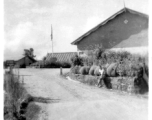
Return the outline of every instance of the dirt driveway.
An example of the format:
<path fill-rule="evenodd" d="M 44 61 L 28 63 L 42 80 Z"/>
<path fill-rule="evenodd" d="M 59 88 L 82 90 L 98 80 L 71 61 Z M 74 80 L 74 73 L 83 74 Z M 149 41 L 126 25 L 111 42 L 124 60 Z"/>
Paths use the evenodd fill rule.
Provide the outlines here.
<path fill-rule="evenodd" d="M 138 97 L 105 89 L 102 88 L 100 89 L 96 87 L 90 86 L 85 85 L 81 83 L 70 81 L 60 77 L 59 74 L 60 73 L 59 69 L 33 69 L 27 68 L 29 69 L 24 69 L 20 70 L 20 74 L 25 75 L 31 75 L 24 78 L 25 86 L 28 92 L 32 95 L 36 97 L 41 97 L 48 100 L 50 102 L 46 103 L 42 102 L 36 103 L 41 107 L 41 111 L 39 115 L 39 120 L 147 120 L 148 118 L 148 98 Z M 68 71 L 68 69 L 63 69 L 63 73 L 64 72 Z"/>

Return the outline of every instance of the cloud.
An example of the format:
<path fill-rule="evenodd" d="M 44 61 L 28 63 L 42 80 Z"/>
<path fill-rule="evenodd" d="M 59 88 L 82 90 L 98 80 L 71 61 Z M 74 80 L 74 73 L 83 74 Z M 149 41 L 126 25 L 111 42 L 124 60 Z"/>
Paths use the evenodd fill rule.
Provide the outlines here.
<path fill-rule="evenodd" d="M 51 45 L 50 36 L 51 31 L 50 29 L 52 23 L 53 27 L 53 33 L 54 51 L 57 52 L 72 51 L 76 51 L 76 46 L 71 45 L 72 40 L 73 41 L 100 23 L 108 17 L 117 11 L 117 9 L 121 7 L 120 1 L 115 0 L 108 1 L 104 0 L 100 2 L 102 0 L 93 0 L 95 1 L 87 0 L 78 1 L 72 0 L 44 0 L 46 1 L 38 0 L 5 0 L 5 30 L 5 54 L 4 52 L 5 59 L 19 59 L 22 55 L 23 49 L 27 49 L 31 47 L 34 48 L 37 58 L 43 57 L 47 52 L 51 52 Z M 105 3 L 107 4 L 102 4 Z"/>
<path fill-rule="evenodd" d="M 96 26 L 100 23 L 101 23 L 101 17 L 97 16 L 91 16 L 93 17 L 89 17 L 86 22 L 84 29 L 84 32 L 86 32 L 90 30 Z"/>
<path fill-rule="evenodd" d="M 46 42 L 45 40 L 43 41 L 45 34 L 42 32 L 41 27 L 36 27 L 39 25 L 35 25 L 34 27 L 34 24 L 30 22 L 26 22 L 24 23 L 19 23 L 17 26 L 7 33 L 5 35 L 6 39 L 5 44 L 5 54 L 7 54 L 9 58 L 10 57 L 17 58 L 21 55 L 18 54 L 22 54 L 23 50 L 23 49 L 27 48 L 26 49 L 31 47 L 36 48 L 40 47 L 40 50 L 43 46 L 45 49 Z M 16 54 L 12 54 L 12 52 L 14 53 Z"/>
<path fill-rule="evenodd" d="M 48 28 L 48 24 L 44 25 L 40 22 L 37 22 L 33 24 L 32 22 L 22 22 L 5 34 L 6 39 L 5 46 L 5 59 L 10 58 L 14 59 L 18 59 L 23 54 L 23 50 L 25 49 L 32 48 L 30 47 L 34 48 L 36 54 L 38 59 L 42 58 L 47 52 L 51 52 L 52 48 L 51 50 L 52 44 L 50 39 L 50 35 L 51 31 L 49 26 Z M 76 47 L 71 45 L 70 43 L 73 41 L 74 37 L 74 28 L 70 26 L 65 25 L 61 25 L 57 27 L 59 29 L 53 29 L 53 38 L 54 48 L 55 52 L 59 52 L 76 51 Z"/>
<path fill-rule="evenodd" d="M 38 9 L 40 8 L 33 8 L 31 11 L 34 13 L 43 14 L 49 12 L 51 10 L 48 8 L 43 8 L 45 7 Z"/>
<path fill-rule="evenodd" d="M 58 33 L 56 34 L 55 35 L 54 41 L 56 41 L 56 45 L 55 50 L 57 52 L 63 52 L 76 51 L 76 46 L 71 45 L 71 42 L 74 40 L 75 36 L 74 38 L 75 32 L 76 32 L 74 27 L 66 25 L 61 25 L 60 27 L 60 31 L 58 31 L 60 34 L 60 36 L 58 36 Z"/>
<path fill-rule="evenodd" d="M 73 7 L 67 3 L 63 1 L 60 1 L 56 3 L 56 5 L 49 7 L 51 8 L 45 7 L 41 7 L 37 5 L 33 6 L 33 8 L 29 9 L 25 9 L 25 8 L 20 12 L 15 13 L 14 15 L 20 22 L 9 29 L 5 33 L 5 39 L 6 41 L 4 55 L 6 60 L 7 59 L 11 58 L 12 59 L 18 59 L 20 58 L 22 54 L 24 49 L 27 49 L 31 47 L 34 48 L 36 54 L 38 59 L 43 57 L 47 52 L 51 52 L 51 49 L 52 45 L 50 39 L 51 30 L 50 29 L 52 23 L 53 25 L 53 38 L 54 48 L 55 52 L 74 51 L 76 51 L 76 46 L 72 46 L 71 43 L 73 41 L 74 37 L 75 31 L 73 26 L 68 25 L 68 21 L 67 21 L 61 18 L 65 15 L 63 14 L 66 13 Z M 21 18 L 17 18 L 19 17 L 19 14 Z M 32 20 L 30 16 L 34 17 L 32 18 Z M 26 21 L 24 20 L 27 19 Z"/>
<path fill-rule="evenodd" d="M 6 39 L 6 43 L 5 46 L 6 48 L 10 48 L 13 47 L 13 49 L 11 50 L 16 50 L 19 46 L 21 42 L 25 42 L 26 41 L 25 38 L 30 35 L 31 30 L 32 26 L 33 26 L 31 22 L 26 22 L 28 23 L 21 23 L 17 25 L 19 26 L 17 26 L 13 29 L 7 33 L 6 34 L 5 36 L 8 36 L 8 39 Z M 14 48 L 15 46 L 15 49 Z"/>
<path fill-rule="evenodd" d="M 35 3 L 36 5 L 36 1 L 34 0 L 8 0 L 11 2 L 16 3 L 14 4 L 18 7 L 23 7 L 21 8 L 28 7 L 32 7 Z"/>

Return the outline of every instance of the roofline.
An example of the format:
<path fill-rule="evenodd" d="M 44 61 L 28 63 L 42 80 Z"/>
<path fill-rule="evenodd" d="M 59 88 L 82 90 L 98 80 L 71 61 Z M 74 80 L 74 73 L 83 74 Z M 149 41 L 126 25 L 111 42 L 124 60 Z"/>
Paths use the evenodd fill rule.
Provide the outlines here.
<path fill-rule="evenodd" d="M 26 57 L 27 57 L 33 60 L 34 61 L 38 61 L 33 58 L 29 56 L 25 56 L 23 57 L 18 60 L 16 60 L 16 62 L 20 61 L 20 60 L 25 58 Z"/>
<path fill-rule="evenodd" d="M 59 52 L 53 53 L 54 54 L 62 54 L 73 53 L 77 53 L 77 51 L 75 52 Z M 46 53 L 51 55 L 52 53 Z"/>
<path fill-rule="evenodd" d="M 118 12 L 111 16 L 107 19 L 102 22 L 87 32 L 71 43 L 73 45 L 78 45 L 76 44 L 84 38 L 91 34 L 91 33 L 95 31 L 100 27 L 104 25 L 108 22 L 114 18 L 118 15 L 126 11 L 128 11 L 134 14 L 138 14 L 145 17 L 149 18 L 150 17 L 146 14 L 139 12 L 136 11 L 128 8 L 126 7 L 124 7 L 124 8 L 118 11 Z"/>

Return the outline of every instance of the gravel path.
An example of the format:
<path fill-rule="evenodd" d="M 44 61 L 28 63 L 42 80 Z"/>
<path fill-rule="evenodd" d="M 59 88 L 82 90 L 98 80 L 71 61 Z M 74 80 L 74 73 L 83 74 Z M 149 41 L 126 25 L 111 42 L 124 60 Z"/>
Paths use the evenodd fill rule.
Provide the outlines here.
<path fill-rule="evenodd" d="M 100 89 L 96 87 L 85 85 L 81 83 L 70 81 L 59 76 L 60 71 L 58 70 L 60 69 L 33 69 L 27 68 L 29 69 L 21 69 L 20 72 L 21 75 L 31 75 L 24 78 L 24 80 L 25 86 L 28 92 L 35 97 L 39 98 L 40 96 L 41 100 L 40 100 L 36 103 L 41 107 L 41 111 L 39 115 L 39 120 L 147 120 L 148 118 L 148 100 L 149 99 L 138 96 L 138 97 L 132 95 L 124 94 L 126 93 L 115 92 L 111 90 L 104 89 L 102 88 Z M 69 70 L 67 69 L 63 69 L 63 72 L 67 72 Z"/>

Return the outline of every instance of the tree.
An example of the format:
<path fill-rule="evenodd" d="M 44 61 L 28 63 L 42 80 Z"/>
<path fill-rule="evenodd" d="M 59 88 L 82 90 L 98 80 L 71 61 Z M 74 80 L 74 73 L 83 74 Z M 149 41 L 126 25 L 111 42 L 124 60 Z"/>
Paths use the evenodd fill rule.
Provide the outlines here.
<path fill-rule="evenodd" d="M 37 56 L 34 55 L 34 49 L 32 48 L 28 49 L 24 49 L 24 54 L 22 55 L 27 56 L 28 56 L 33 58 Z"/>
<path fill-rule="evenodd" d="M 46 57 L 43 57 L 42 60 L 45 61 L 46 59 Z"/>

